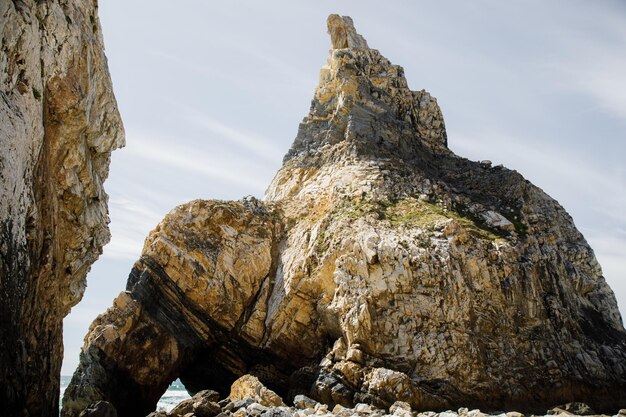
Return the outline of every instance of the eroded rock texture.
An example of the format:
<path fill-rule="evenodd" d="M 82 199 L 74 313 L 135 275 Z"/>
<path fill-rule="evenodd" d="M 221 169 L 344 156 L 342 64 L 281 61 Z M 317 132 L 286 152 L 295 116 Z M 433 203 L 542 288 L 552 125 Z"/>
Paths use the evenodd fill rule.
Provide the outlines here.
<path fill-rule="evenodd" d="M 401 67 L 393 65 L 356 33 L 349 18 L 330 16 L 329 29 L 333 46 L 307 117 L 262 203 L 251 198 L 237 202 L 195 201 L 174 209 L 148 237 L 142 256 L 130 274 L 127 291 L 90 328 L 78 368 L 64 398 L 65 416 L 76 416 L 88 403 L 103 399 L 114 403 L 121 415 L 147 415 L 171 379 L 179 376 L 190 390 L 215 389 L 225 396 L 234 379 L 249 372 L 290 402 L 297 393 L 330 404 L 370 403 L 385 408 L 400 400 L 416 410 L 479 407 L 484 410 L 513 409 L 544 412 L 549 406 L 582 400 L 597 410 L 617 410 L 626 393 L 626 336 L 614 297 L 590 248 L 562 206 L 516 172 L 459 158 L 448 149 L 445 128 L 437 101 L 424 91 L 414 92 L 408 88 Z M 132 403 L 123 399 L 132 392 Z"/>
<path fill-rule="evenodd" d="M 82 297 L 87 272 L 109 239 L 107 201 L 102 182 L 107 178 L 111 150 L 124 145 L 123 129 L 111 87 L 97 14 L 96 1 L 64 1 L 0 0 L 0 201 L 0 399 L 3 414 L 14 416 L 58 415 L 59 378 L 62 356 L 62 319 Z"/>

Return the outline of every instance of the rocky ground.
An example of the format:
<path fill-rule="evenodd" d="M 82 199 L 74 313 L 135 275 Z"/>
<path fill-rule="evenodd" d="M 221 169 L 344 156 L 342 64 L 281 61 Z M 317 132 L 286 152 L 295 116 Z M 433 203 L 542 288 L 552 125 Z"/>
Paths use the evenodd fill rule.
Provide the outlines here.
<path fill-rule="evenodd" d="M 278 395 L 264 386 L 255 376 L 246 375 L 234 382 L 229 397 L 220 400 L 219 392 L 209 390 L 200 391 L 190 399 L 181 402 L 169 412 L 157 411 L 149 414 L 148 417 L 488 417 L 524 417 L 524 414 L 517 412 L 483 412 L 477 409 L 460 408 L 456 411 L 449 410 L 440 412 L 427 411 L 415 412 L 407 402 L 397 401 L 387 408 L 381 409 L 366 403 L 359 403 L 350 408 L 338 404 L 331 407 L 303 395 L 296 395 L 291 406 L 286 405 Z M 590 407 L 583 403 L 570 403 L 547 410 L 546 416 L 557 417 L 586 416 L 605 416 L 594 412 Z M 113 406 L 106 402 L 99 402 L 83 412 L 79 417 L 113 417 L 117 415 Z M 612 414 L 617 417 L 626 417 L 626 408 Z"/>

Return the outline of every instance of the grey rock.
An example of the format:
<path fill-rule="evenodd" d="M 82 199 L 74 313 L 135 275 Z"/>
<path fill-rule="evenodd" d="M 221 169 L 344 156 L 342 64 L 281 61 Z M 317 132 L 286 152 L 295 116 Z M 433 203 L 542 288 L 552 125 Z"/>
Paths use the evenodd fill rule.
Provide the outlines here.
<path fill-rule="evenodd" d="M 193 401 L 193 413 L 199 417 L 214 417 L 222 411 L 221 407 L 216 403 L 210 400 L 206 397 L 202 397 Z"/>
<path fill-rule="evenodd" d="M 181 417 L 186 414 L 194 411 L 194 399 L 187 399 L 182 401 L 173 408 L 168 414 L 170 416 Z"/>
<path fill-rule="evenodd" d="M 268 407 L 267 407 L 255 402 L 246 407 L 246 411 L 248 415 L 257 416 L 264 412 L 268 410 Z"/>
<path fill-rule="evenodd" d="M 257 402 L 252 398 L 245 398 L 243 399 L 239 399 L 231 402 L 230 404 L 223 408 L 223 410 L 228 411 L 234 412 L 240 409 L 244 409 L 253 404 Z"/>
<path fill-rule="evenodd" d="M 117 412 L 115 408 L 111 403 L 104 401 L 99 401 L 91 404 L 87 407 L 80 413 L 79 417 L 117 417 Z"/>
<path fill-rule="evenodd" d="M 218 402 L 219 400 L 219 394 L 217 391 L 211 390 L 202 390 L 194 394 L 192 398 L 195 400 L 204 399 L 213 402 Z"/>
<path fill-rule="evenodd" d="M 296 408 L 300 409 L 315 408 L 318 403 L 318 402 L 304 395 L 295 395 L 293 402 Z"/>
<path fill-rule="evenodd" d="M 293 417 L 293 412 L 287 407 L 272 407 L 265 411 L 259 416 L 263 417 Z"/>
<path fill-rule="evenodd" d="M 400 417 L 413 417 L 414 413 L 412 411 L 410 404 L 400 401 L 395 401 L 389 408 L 389 412 L 393 415 Z"/>

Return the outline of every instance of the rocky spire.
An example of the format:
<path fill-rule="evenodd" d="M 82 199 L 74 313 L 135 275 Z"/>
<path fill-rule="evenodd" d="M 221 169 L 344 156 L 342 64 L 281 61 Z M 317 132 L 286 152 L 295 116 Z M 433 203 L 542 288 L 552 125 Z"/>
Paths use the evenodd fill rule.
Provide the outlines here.
<path fill-rule="evenodd" d="M 373 156 L 380 158 L 388 157 L 413 158 L 419 150 L 427 148 L 434 152 L 447 152 L 447 137 L 442 114 L 435 98 L 423 90 L 415 92 L 409 89 L 402 66 L 394 65 L 376 50 L 369 48 L 365 39 L 356 32 L 351 18 L 332 15 L 328 19 L 328 29 L 332 44 L 327 63 L 322 69 L 309 114 L 301 124 L 295 141 L 285 160 L 301 155 L 304 163 L 319 163 L 321 159 L 333 161 L 344 158 L 349 154 L 369 158 Z"/>

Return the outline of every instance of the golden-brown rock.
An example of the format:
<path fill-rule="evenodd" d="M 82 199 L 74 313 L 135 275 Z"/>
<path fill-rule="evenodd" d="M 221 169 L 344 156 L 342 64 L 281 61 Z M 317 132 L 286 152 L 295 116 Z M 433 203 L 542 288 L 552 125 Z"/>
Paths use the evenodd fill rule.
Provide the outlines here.
<path fill-rule="evenodd" d="M 274 407 L 285 406 L 281 398 L 274 392 L 263 385 L 258 378 L 252 375 L 244 375 L 235 381 L 231 386 L 230 394 L 228 398 L 232 401 L 250 398 L 262 405 L 266 407 Z"/>
<path fill-rule="evenodd" d="M 109 238 L 107 200 L 103 187 L 108 171 L 111 150 L 124 145 L 123 128 L 112 91 L 97 13 L 97 2 L 80 0 L 60 1 L 2 1 L 0 7 L 0 219 L 0 399 L 3 411 L 9 415 L 54 416 L 58 414 L 59 376 L 62 358 L 62 319 L 81 298 L 85 287 L 85 276 Z"/>
<path fill-rule="evenodd" d="M 592 251 L 562 206 L 516 172 L 460 158 L 449 151 L 443 121 L 437 102 L 427 93 L 410 91 L 401 67 L 393 65 L 357 35 L 350 19 L 333 16 L 328 21 L 333 45 L 310 109 L 285 160 L 266 192 L 264 204 L 251 199 L 238 203 L 196 202 L 174 209 L 149 237 L 129 280 L 129 295 L 178 341 L 183 362 L 161 367 L 167 375 L 178 376 L 193 391 L 209 387 L 225 393 L 236 378 L 249 373 L 287 400 L 300 393 L 329 404 L 369 403 L 384 409 L 399 400 L 415 410 L 473 407 L 541 412 L 556 404 L 582 400 L 597 410 L 615 411 L 626 394 L 626 336 L 613 293 L 607 285 Z M 165 352 L 138 348 L 131 338 L 106 360 L 132 378 L 131 389 L 152 393 L 166 378 L 144 385 L 141 361 L 132 362 L 123 351 L 160 358 Z M 98 365 L 97 352 L 108 351 L 107 340 L 93 341 L 92 329 L 72 385 L 102 386 L 84 370 Z M 102 393 L 102 398 L 126 406 L 112 400 L 127 384 Z M 104 375 L 107 380 L 116 379 L 116 371 Z M 117 322 L 106 317 L 97 323 Z M 65 412 L 75 416 L 80 407 Z M 155 405 L 146 400 L 145 411 Z"/>

